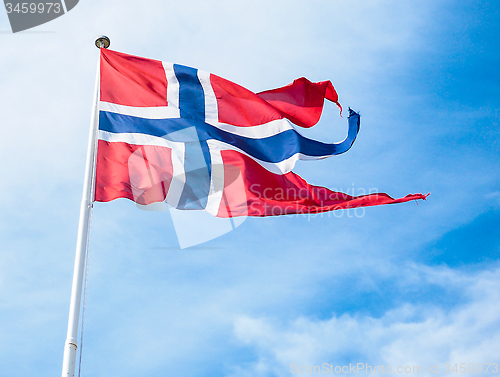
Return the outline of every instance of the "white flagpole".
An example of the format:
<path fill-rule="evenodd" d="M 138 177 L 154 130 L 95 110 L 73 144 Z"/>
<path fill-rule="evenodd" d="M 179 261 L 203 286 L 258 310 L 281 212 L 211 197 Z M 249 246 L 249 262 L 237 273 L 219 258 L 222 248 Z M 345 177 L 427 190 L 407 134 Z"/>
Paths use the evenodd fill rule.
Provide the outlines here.
<path fill-rule="evenodd" d="M 78 231 L 73 279 L 70 306 L 67 336 L 64 351 L 62 377 L 74 377 L 77 352 L 77 346 L 80 310 L 85 263 L 89 232 L 90 218 L 92 209 L 95 167 L 97 131 L 98 129 L 98 104 L 99 100 L 100 66 L 100 56 L 99 58 L 97 68 L 93 108 L 91 118 L 91 123 L 88 144 L 86 167 L 82 199 L 80 210 L 79 226 Z M 102 36 L 95 41 L 97 48 L 108 48 L 110 43 L 109 38 Z"/>

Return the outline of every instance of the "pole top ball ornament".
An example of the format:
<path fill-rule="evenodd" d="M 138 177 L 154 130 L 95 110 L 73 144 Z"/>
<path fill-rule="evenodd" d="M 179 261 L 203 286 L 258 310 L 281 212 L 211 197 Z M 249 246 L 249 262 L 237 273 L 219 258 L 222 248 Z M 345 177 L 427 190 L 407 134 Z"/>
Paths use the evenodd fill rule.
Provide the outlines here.
<path fill-rule="evenodd" d="M 95 44 L 97 48 L 103 48 L 107 49 L 110 45 L 110 40 L 107 36 L 103 35 L 101 36 L 100 36 L 95 40 Z"/>

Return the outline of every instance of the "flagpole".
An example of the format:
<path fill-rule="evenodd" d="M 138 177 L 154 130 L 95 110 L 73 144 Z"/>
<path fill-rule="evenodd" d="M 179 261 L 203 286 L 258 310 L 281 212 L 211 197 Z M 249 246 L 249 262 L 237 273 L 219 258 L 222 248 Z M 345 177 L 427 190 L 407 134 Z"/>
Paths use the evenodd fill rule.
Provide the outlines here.
<path fill-rule="evenodd" d="M 62 377 L 74 377 L 77 352 L 77 346 L 80 311 L 86 254 L 88 242 L 89 230 L 93 199 L 93 185 L 95 169 L 96 146 L 98 123 L 98 104 L 99 100 L 100 66 L 100 57 L 99 57 L 96 74 L 95 87 L 93 106 L 91 117 L 86 166 L 82 199 L 80 210 L 79 224 L 74 269 L 68 325 L 67 338 L 65 343 L 63 360 Z M 110 43 L 109 37 L 101 36 L 94 42 L 98 48 L 108 48 Z"/>

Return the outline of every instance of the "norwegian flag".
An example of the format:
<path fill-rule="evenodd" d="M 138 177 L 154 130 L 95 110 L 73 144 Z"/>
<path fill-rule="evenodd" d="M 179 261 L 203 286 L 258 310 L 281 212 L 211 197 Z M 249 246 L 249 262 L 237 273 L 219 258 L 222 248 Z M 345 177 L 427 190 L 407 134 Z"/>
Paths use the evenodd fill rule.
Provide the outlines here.
<path fill-rule="evenodd" d="M 284 87 L 256 94 L 236 84 L 215 75 L 188 67 L 101 49 L 98 150 L 96 164 L 95 201 L 106 202 L 119 198 L 128 198 L 141 205 L 164 202 L 175 208 L 183 210 L 203 210 L 216 217 L 257 216 L 316 213 L 340 209 L 404 202 L 419 199 L 426 199 L 426 195 L 414 194 L 398 199 L 379 193 L 356 197 L 309 184 L 291 171 L 297 160 L 317 160 L 346 152 L 352 146 L 359 130 L 360 115 L 349 109 L 347 138 L 339 143 L 328 144 L 306 138 L 297 131 L 297 127 L 310 128 L 319 121 L 325 98 L 339 105 L 336 91 L 329 81 L 313 83 L 303 77 Z"/>

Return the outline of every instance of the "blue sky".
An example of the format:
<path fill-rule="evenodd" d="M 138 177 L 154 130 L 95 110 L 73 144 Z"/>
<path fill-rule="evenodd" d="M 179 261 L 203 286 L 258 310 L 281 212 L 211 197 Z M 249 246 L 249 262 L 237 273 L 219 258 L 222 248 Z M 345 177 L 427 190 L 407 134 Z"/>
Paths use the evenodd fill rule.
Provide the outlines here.
<path fill-rule="evenodd" d="M 291 363 L 306 365 L 365 363 L 372 365 L 410 366 L 451 363 L 500 363 L 500 198 L 499 63 L 498 41 L 500 18 L 498 5 L 492 1 L 276 1 L 151 1 L 142 4 L 111 0 L 82 0 L 69 14 L 24 33 L 11 34 L 6 13 L 0 13 L 0 101 L 3 139 L 0 169 L 4 184 L 0 188 L 0 374 L 12 377 L 34 375 L 42 377 L 60 374 L 67 322 L 78 218 L 98 50 L 93 45 L 96 35 L 109 35 L 113 50 L 198 67 L 257 91 L 283 86 L 304 75 L 312 81 L 331 80 L 338 92 L 341 104 L 361 112 L 361 132 L 350 152 L 322 161 L 297 163 L 295 171 L 311 183 L 354 193 L 373 188 L 397 197 L 416 192 L 432 192 L 427 201 L 312 216 L 300 216 L 248 219 L 232 232 L 197 247 L 180 250 L 169 214 L 140 211 L 126 199 L 94 205 L 82 369 L 82 376 L 289 376 Z M 321 122 L 307 134 L 323 141 L 337 141 L 345 136 L 346 123 L 333 105 L 326 107 Z"/>

